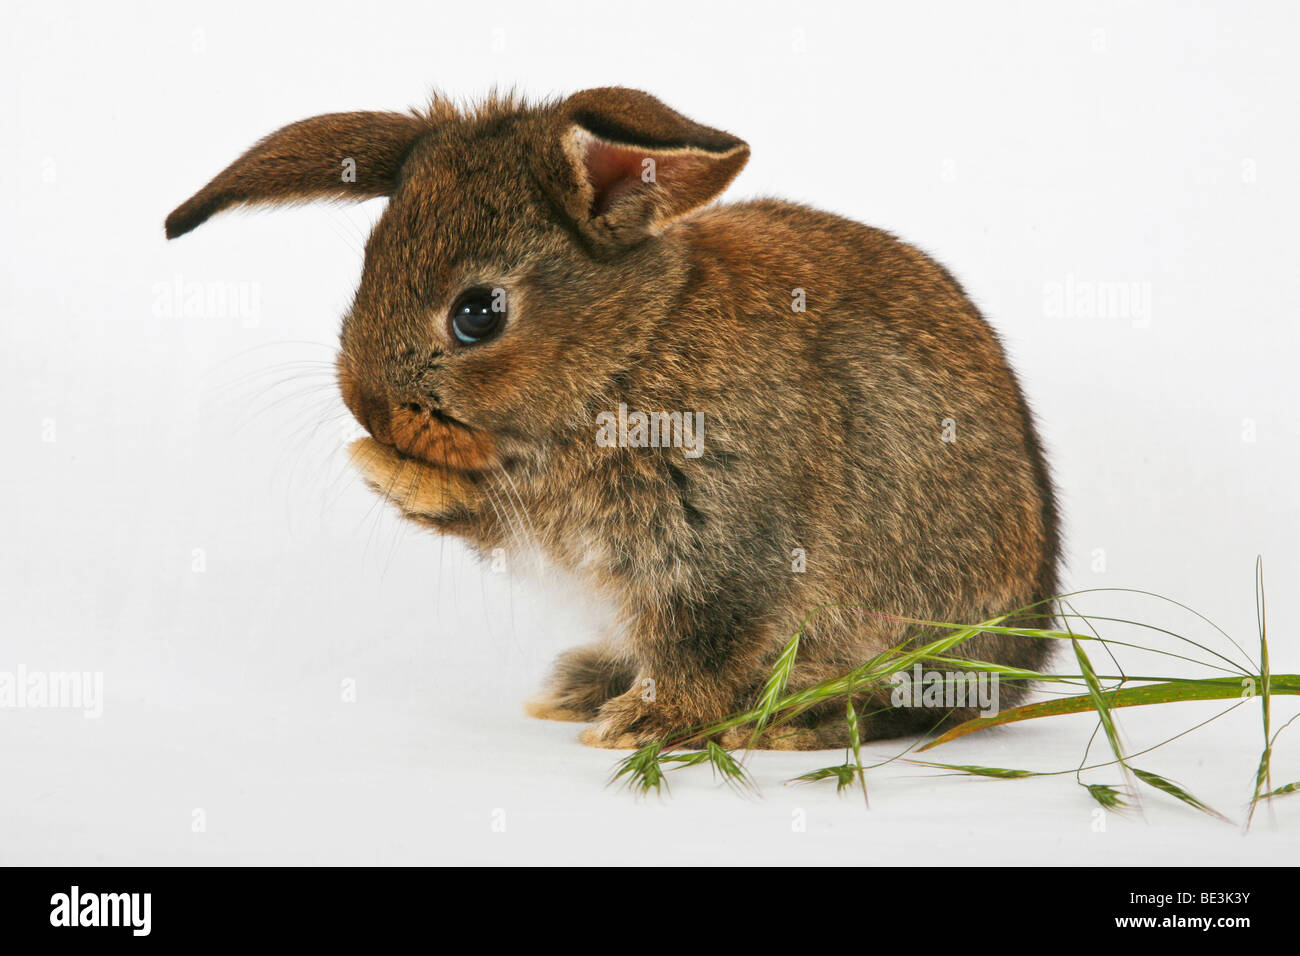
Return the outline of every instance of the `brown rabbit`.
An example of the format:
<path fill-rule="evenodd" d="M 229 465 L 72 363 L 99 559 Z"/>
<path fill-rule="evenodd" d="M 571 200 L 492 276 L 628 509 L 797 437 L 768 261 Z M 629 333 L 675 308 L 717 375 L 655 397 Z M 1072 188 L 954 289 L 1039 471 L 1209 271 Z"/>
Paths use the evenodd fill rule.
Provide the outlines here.
<path fill-rule="evenodd" d="M 360 286 L 343 324 L 337 370 L 344 402 L 371 436 L 353 445 L 353 459 L 372 487 L 413 520 L 465 539 L 481 550 L 536 548 L 617 608 L 617 632 L 562 656 L 545 693 L 527 706 L 536 717 L 595 722 L 580 738 L 593 746 L 623 748 L 671 737 L 750 705 L 785 642 L 812 610 L 827 605 L 863 605 L 887 615 L 975 623 L 1056 594 L 1057 518 L 1050 482 L 1026 404 L 995 336 L 953 277 L 924 254 L 878 229 L 776 199 L 710 206 L 748 161 L 743 140 L 689 120 L 642 91 L 603 87 L 536 106 L 498 95 L 467 111 L 439 98 L 424 113 L 333 113 L 292 124 L 262 140 L 166 219 L 167 236 L 176 238 L 233 204 L 391 197 L 368 240 Z M 790 686 L 807 686 L 914 637 L 915 629 L 881 614 L 833 607 L 810 617 Z M 973 713 L 892 708 L 887 693 L 864 700 L 863 738 L 922 732 Z M 842 704 L 827 713 L 812 709 L 761 743 L 791 750 L 843 745 L 846 736 Z M 957 649 L 965 656 L 1033 669 L 1044 663 L 1046 642 L 983 633 Z"/>

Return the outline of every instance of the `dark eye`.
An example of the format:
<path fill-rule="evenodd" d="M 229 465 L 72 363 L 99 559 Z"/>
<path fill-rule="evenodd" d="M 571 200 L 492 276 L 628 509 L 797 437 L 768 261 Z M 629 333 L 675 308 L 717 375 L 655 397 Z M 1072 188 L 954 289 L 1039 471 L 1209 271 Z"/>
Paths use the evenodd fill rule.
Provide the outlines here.
<path fill-rule="evenodd" d="M 475 344 L 495 336 L 504 325 L 507 317 L 507 311 L 505 290 L 498 288 L 476 288 L 463 293 L 456 301 L 451 314 L 451 324 L 453 333 L 460 342 L 466 344 Z"/>

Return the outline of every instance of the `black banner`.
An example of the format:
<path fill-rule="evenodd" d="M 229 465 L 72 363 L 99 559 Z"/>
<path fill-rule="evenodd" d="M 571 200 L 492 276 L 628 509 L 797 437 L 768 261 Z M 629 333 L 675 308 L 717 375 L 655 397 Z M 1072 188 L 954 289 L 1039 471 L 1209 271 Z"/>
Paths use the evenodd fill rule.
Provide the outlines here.
<path fill-rule="evenodd" d="M 1011 869 L 870 868 L 859 876 L 837 869 L 784 871 L 755 877 L 752 889 L 744 876 L 720 875 L 711 889 L 696 874 L 679 880 L 636 867 L 611 879 L 582 874 L 539 878 L 536 873 L 477 869 L 454 875 L 422 869 L 234 868 L 12 868 L 0 871 L 0 924 L 6 944 L 19 941 L 142 944 L 148 941 L 218 943 L 288 939 L 332 943 L 408 938 L 412 926 L 483 929 L 496 936 L 502 929 L 570 925 L 567 932 L 586 937 L 607 927 L 631 935 L 650 933 L 656 946 L 671 945 L 670 914 L 713 909 L 738 925 L 770 925 L 778 911 L 795 932 L 864 919 L 876 941 L 987 938 L 1008 941 L 1052 930 L 1073 941 L 1134 936 L 1180 942 L 1195 933 L 1225 945 L 1259 929 L 1273 935 L 1294 924 L 1295 905 L 1285 870 L 1212 868 L 1104 869 L 1065 868 Z"/>

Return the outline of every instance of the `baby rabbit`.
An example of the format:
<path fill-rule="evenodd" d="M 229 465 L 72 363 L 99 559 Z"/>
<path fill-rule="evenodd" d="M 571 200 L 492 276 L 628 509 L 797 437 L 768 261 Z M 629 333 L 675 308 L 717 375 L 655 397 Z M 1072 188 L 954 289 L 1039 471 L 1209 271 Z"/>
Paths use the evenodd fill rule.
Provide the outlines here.
<path fill-rule="evenodd" d="M 617 628 L 598 643 L 563 654 L 544 693 L 527 705 L 535 717 L 592 722 L 580 738 L 594 747 L 625 748 L 673 738 L 751 705 L 787 639 L 808 619 L 790 688 L 808 686 L 917 636 L 899 617 L 975 623 L 1055 595 L 1059 525 L 1050 481 L 1027 406 L 996 337 L 950 272 L 886 232 L 800 205 L 770 199 L 711 205 L 748 161 L 748 145 L 733 135 L 695 123 L 642 91 L 601 87 L 535 106 L 501 95 L 466 110 L 438 97 L 423 113 L 361 112 L 323 115 L 289 125 L 256 144 L 166 219 L 166 236 L 179 237 L 231 205 L 390 197 L 368 240 L 360 285 L 342 326 L 338 378 L 344 402 L 371 436 L 352 445 L 352 460 L 370 485 L 413 521 L 464 539 L 481 551 L 536 549 L 616 608 Z M 890 707 L 890 693 L 877 689 L 860 703 L 863 739 L 929 731 L 975 712 Z M 842 702 L 772 730 L 758 745 L 785 750 L 843 746 L 847 735 Z M 1035 670 L 1045 661 L 1045 641 L 983 633 L 955 649 L 962 656 Z M 1041 606 L 1016 620 L 1041 627 L 1049 617 Z M 1021 696 L 1004 684 L 1003 705 Z"/>

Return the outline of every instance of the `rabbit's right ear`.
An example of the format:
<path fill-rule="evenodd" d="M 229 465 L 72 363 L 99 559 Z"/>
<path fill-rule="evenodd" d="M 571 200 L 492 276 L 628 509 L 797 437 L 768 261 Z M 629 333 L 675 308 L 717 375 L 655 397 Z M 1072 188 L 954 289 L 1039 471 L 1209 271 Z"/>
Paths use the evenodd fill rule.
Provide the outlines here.
<path fill-rule="evenodd" d="M 613 250 L 637 243 L 667 223 L 716 198 L 747 163 L 749 145 L 733 135 L 695 123 L 644 91 L 613 87 L 585 90 L 566 99 L 558 114 L 550 167 L 543 174 L 554 197 L 574 225 L 598 249 Z"/>
<path fill-rule="evenodd" d="M 327 198 L 361 200 L 392 194 L 403 163 L 417 139 L 431 129 L 430 122 L 416 115 L 391 112 L 354 112 L 322 115 L 291 124 L 261 140 L 167 217 L 165 224 L 167 239 L 175 238 L 192 230 L 216 213 L 238 204 L 275 204 Z"/>

